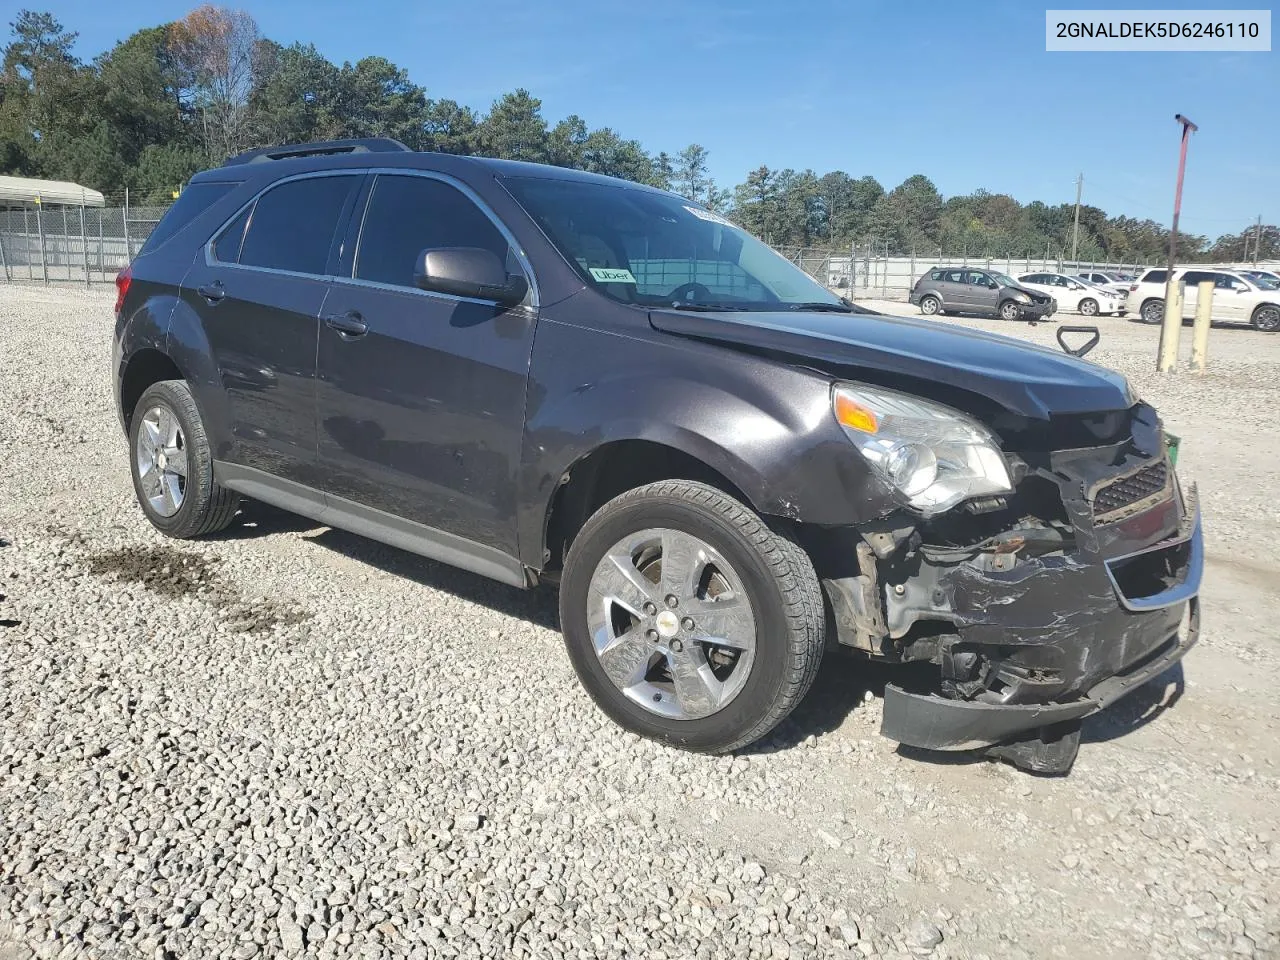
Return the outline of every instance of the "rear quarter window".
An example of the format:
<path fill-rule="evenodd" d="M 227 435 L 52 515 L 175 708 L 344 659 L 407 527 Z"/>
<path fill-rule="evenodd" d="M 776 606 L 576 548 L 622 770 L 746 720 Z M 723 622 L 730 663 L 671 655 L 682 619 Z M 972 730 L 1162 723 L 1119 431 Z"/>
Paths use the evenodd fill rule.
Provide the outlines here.
<path fill-rule="evenodd" d="M 1167 280 L 1167 270 L 1149 270 L 1143 277 L 1141 283 L 1165 283 Z"/>
<path fill-rule="evenodd" d="M 238 186 L 238 182 L 203 182 L 190 184 L 183 190 L 175 202 L 162 217 L 139 250 L 139 255 L 153 252 L 202 213 Z"/>

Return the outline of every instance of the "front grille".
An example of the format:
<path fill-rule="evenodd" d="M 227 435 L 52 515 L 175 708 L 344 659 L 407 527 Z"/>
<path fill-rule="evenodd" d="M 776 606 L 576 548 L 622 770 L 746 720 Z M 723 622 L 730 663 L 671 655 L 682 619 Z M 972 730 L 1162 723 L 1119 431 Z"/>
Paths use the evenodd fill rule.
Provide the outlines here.
<path fill-rule="evenodd" d="M 1111 515 L 1119 513 L 1134 505 L 1156 497 L 1169 489 L 1169 463 L 1163 459 L 1126 476 L 1098 488 L 1094 493 L 1093 504 L 1095 520 L 1120 519 Z"/>

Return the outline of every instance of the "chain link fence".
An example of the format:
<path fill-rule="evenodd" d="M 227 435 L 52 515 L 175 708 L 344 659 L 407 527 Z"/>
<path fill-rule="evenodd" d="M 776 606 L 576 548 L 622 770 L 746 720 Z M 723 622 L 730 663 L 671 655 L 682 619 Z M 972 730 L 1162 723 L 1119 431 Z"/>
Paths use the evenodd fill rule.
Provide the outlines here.
<path fill-rule="evenodd" d="M 75 281 L 87 284 L 112 282 L 117 272 L 130 262 L 166 210 L 167 206 L 121 206 L 101 207 L 59 206 L 31 203 L 0 210 L 0 275 L 7 281 Z"/>
<path fill-rule="evenodd" d="M 903 255 L 888 256 L 884 244 L 873 241 L 839 249 L 807 248 L 781 248 L 781 253 L 820 283 L 853 299 L 866 298 L 905 300 L 922 273 L 937 266 L 969 266 L 1015 276 L 1032 272 L 1076 273 L 1098 271 L 1126 274 L 1139 274 L 1151 263 L 1124 263 L 1066 259 L 1043 254 L 1006 257 L 976 257 L 965 253 L 950 255 L 939 252 L 931 256 Z"/>

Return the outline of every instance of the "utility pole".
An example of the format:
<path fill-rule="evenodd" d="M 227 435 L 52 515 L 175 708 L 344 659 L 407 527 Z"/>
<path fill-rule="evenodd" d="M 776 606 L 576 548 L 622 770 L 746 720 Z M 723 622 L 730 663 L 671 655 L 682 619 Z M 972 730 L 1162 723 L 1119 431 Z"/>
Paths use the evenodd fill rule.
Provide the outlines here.
<path fill-rule="evenodd" d="M 1255 231 L 1254 253 L 1253 262 L 1254 267 L 1258 267 L 1262 223 L 1261 225 L 1262 216 L 1259 214 Z"/>
<path fill-rule="evenodd" d="M 1077 258 L 1079 218 L 1083 179 L 1083 173 L 1078 174 L 1077 183 L 1077 193 L 1075 206 L 1072 239 L 1072 253 L 1071 258 L 1074 266 Z"/>
<path fill-rule="evenodd" d="M 1174 372 L 1177 364 L 1178 343 L 1182 320 L 1182 297 L 1174 276 L 1176 261 L 1176 248 L 1188 142 L 1190 134 L 1198 130 L 1197 125 L 1180 114 L 1176 114 L 1175 119 L 1182 127 L 1178 170 L 1175 193 L 1175 201 L 1171 229 L 1164 312 L 1159 347 L 1157 368 L 1159 372 Z"/>

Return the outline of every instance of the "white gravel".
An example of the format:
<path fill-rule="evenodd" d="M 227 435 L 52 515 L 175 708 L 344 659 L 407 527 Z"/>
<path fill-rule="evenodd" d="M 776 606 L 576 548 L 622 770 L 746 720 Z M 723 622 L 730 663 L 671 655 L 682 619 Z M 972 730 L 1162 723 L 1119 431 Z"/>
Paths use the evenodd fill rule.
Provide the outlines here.
<path fill-rule="evenodd" d="M 863 696 L 884 680 L 845 657 L 830 658 L 812 696 L 767 744 L 736 758 L 695 757 L 640 740 L 610 725 L 577 686 L 555 629 L 553 595 L 517 591 L 259 506 L 219 539 L 177 544 L 153 533 L 134 504 L 109 386 L 110 292 L 0 284 L 0 863 L 0 960 L 40 957 L 1010 957 L 1280 956 L 1280 660 L 1276 566 L 1280 338 L 1231 329 L 1215 333 L 1215 370 L 1200 381 L 1149 374 L 1155 331 L 1111 320 L 1097 357 L 1126 371 L 1185 439 L 1184 460 L 1201 480 L 1211 534 L 1204 640 L 1171 685 L 1154 685 L 1088 725 L 1079 763 L 1067 779 L 1035 779 L 998 764 L 905 757 L 877 735 L 880 700 Z M 1050 326 L 1018 331 L 1047 342 Z"/>

